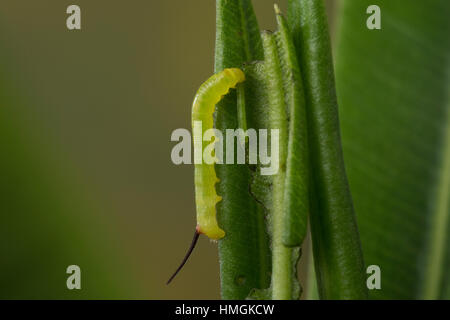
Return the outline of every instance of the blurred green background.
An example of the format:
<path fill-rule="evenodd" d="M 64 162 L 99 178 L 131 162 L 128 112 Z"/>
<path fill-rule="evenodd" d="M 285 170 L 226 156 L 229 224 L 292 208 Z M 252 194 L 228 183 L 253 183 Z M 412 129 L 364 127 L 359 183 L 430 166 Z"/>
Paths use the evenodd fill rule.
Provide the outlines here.
<path fill-rule="evenodd" d="M 0 214 L 0 298 L 45 298 L 202 299 L 219 298 L 217 246 L 202 237 L 196 251 L 178 278 L 168 287 L 165 282 L 182 258 L 190 241 L 195 224 L 193 170 L 192 166 L 176 166 L 171 162 L 170 153 L 174 143 L 170 141 L 171 132 L 177 128 L 190 128 L 191 103 L 197 87 L 213 73 L 215 26 L 215 0 L 167 1 L 106 1 L 16 0 L 0 2 L 0 140 L 2 151 L 0 162 Z M 273 29 L 275 21 L 272 1 L 253 1 L 261 29 Z M 71 4 L 80 5 L 82 12 L 82 31 L 69 31 L 66 27 L 66 8 Z M 72 264 L 81 266 L 82 289 L 70 291 L 66 288 L 66 267 Z M 280 1 L 281 10 L 287 7 L 285 1 Z"/>

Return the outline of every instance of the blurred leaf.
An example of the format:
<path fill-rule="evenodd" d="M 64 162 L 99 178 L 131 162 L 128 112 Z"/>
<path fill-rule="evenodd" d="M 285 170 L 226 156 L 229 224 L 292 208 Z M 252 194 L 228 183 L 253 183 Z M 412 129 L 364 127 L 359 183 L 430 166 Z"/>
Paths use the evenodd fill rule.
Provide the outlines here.
<path fill-rule="evenodd" d="M 421 1 L 379 0 L 375 2 L 381 9 L 382 30 L 370 30 L 366 28 L 366 8 L 374 2 L 367 0 L 353 1 L 349 0 L 343 2 L 340 15 L 341 23 L 338 33 L 337 60 L 337 83 L 340 106 L 343 145 L 349 179 L 359 223 L 362 243 L 366 264 L 381 266 L 381 290 L 370 290 L 370 297 L 380 299 L 449 298 L 450 276 L 449 200 L 450 194 L 450 111 L 449 97 L 450 19 L 450 2 L 446 0 Z"/>

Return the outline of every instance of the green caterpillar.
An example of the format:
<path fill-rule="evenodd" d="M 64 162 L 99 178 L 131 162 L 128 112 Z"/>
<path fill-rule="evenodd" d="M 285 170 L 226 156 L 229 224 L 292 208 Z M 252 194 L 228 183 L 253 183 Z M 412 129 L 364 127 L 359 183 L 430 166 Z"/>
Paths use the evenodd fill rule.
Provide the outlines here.
<path fill-rule="evenodd" d="M 169 284 L 185 264 L 194 249 L 200 234 L 204 234 L 210 238 L 216 240 L 225 237 L 225 232 L 218 225 L 216 215 L 216 205 L 222 198 L 216 194 L 215 184 L 219 181 L 215 172 L 214 163 L 210 164 L 202 161 L 203 153 L 205 148 L 202 143 L 203 134 L 208 130 L 213 128 L 213 114 L 215 109 L 215 105 L 228 93 L 231 88 L 235 88 L 237 84 L 245 81 L 245 76 L 241 69 L 234 68 L 228 68 L 212 76 L 200 86 L 195 96 L 192 108 L 192 127 L 194 132 L 196 122 L 201 122 L 202 126 L 201 135 L 193 134 L 195 173 L 194 177 L 195 185 L 195 192 L 197 219 L 197 225 L 192 242 L 185 257 L 180 265 L 166 284 Z"/>

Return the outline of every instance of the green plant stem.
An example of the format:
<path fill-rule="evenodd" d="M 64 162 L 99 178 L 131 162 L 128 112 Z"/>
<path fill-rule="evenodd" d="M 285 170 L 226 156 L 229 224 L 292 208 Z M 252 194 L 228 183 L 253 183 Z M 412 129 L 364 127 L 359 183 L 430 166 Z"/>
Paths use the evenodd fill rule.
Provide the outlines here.
<path fill-rule="evenodd" d="M 272 249 L 272 298 L 275 300 L 283 300 L 292 299 L 292 281 L 291 277 L 292 271 L 292 249 L 284 246 L 283 241 L 284 210 L 283 203 L 284 184 L 285 174 L 280 172 L 274 179 L 273 188 L 273 210 L 272 214 L 273 218 Z"/>
<path fill-rule="evenodd" d="M 292 299 L 292 281 L 291 277 L 292 271 L 292 249 L 284 246 L 282 242 L 282 226 L 283 220 L 276 216 L 276 221 L 274 221 L 274 230 L 272 242 L 273 247 L 272 252 L 273 257 L 272 264 L 272 298 L 275 300 L 285 300 Z"/>
<path fill-rule="evenodd" d="M 292 299 L 291 277 L 292 259 L 292 249 L 284 246 L 283 241 L 285 214 L 284 201 L 284 197 L 286 173 L 287 133 L 287 126 L 286 107 L 284 99 L 284 92 L 278 52 L 275 36 L 271 33 L 265 32 L 262 36 L 265 55 L 265 67 L 267 75 L 268 93 L 270 110 L 269 111 L 269 117 L 270 129 L 278 129 L 279 135 L 279 170 L 273 179 L 272 234 L 272 298 L 278 300 Z M 275 139 L 272 135 L 270 139 Z"/>

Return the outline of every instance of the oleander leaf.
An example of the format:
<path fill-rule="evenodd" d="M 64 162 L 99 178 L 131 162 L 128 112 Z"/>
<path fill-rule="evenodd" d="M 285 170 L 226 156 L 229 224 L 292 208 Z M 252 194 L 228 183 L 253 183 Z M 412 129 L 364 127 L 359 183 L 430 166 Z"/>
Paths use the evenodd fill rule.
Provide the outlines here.
<path fill-rule="evenodd" d="M 270 284 L 270 252 L 268 238 L 264 221 L 264 213 L 261 207 L 250 193 L 251 172 L 248 166 L 235 164 L 216 165 L 217 176 L 220 180 L 216 186 L 218 195 L 223 197 L 216 207 L 219 224 L 226 232 L 226 236 L 219 241 L 220 274 L 221 278 L 221 293 L 223 299 L 243 299 L 248 296 L 251 290 L 267 288 Z M 263 59 L 262 43 L 258 26 L 250 0 L 231 1 L 227 0 L 216 0 L 216 37 L 215 72 L 231 67 L 242 68 L 245 62 Z M 227 129 L 238 129 L 238 117 L 236 92 L 232 91 L 217 105 L 215 127 L 223 132 Z"/>
<path fill-rule="evenodd" d="M 317 277 L 319 294 L 322 299 L 363 299 L 367 297 L 363 260 L 352 200 L 345 171 L 339 129 L 338 111 L 329 33 L 323 0 L 289 0 L 288 17 L 291 26 L 304 83 L 308 126 L 308 136 L 311 171 L 311 206 L 310 221 L 315 267 Z"/>

